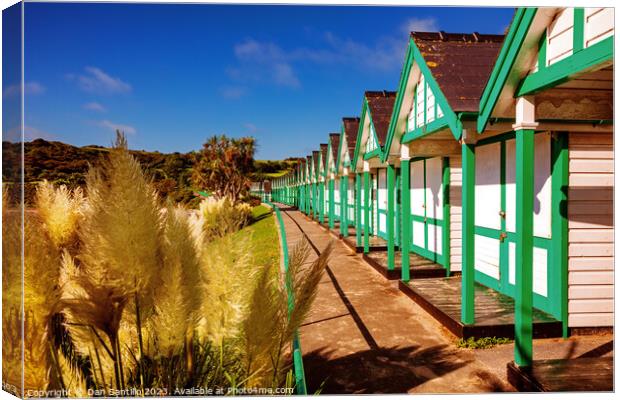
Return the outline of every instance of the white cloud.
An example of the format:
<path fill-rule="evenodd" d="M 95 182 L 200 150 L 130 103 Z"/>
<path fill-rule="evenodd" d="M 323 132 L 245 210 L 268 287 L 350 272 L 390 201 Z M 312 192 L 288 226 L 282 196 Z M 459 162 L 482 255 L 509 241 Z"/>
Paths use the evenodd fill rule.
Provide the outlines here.
<path fill-rule="evenodd" d="M 99 122 L 99 125 L 105 128 L 107 128 L 113 131 L 119 130 L 125 133 L 126 134 L 134 134 L 138 131 L 134 127 L 129 125 L 116 123 L 112 122 L 108 120 L 103 120 Z"/>
<path fill-rule="evenodd" d="M 438 24 L 436 19 L 432 17 L 422 18 L 418 18 L 414 17 L 406 21 L 403 26 L 403 30 L 407 33 L 414 31 L 423 32 L 431 32 L 439 30 Z"/>
<path fill-rule="evenodd" d="M 23 90 L 24 95 L 34 95 L 43 93 L 45 91 L 45 87 L 37 82 L 33 81 L 31 82 L 25 82 Z M 6 87 L 3 92 L 3 97 L 6 98 L 12 96 L 18 95 L 21 90 L 21 84 L 15 84 Z"/>
<path fill-rule="evenodd" d="M 90 102 L 83 105 L 83 108 L 87 110 L 101 112 L 106 112 L 107 110 L 104 106 L 97 102 Z"/>
<path fill-rule="evenodd" d="M 227 99 L 236 99 L 240 98 L 246 94 L 246 89 L 242 87 L 236 86 L 227 86 L 229 87 L 224 87 L 220 89 L 220 92 L 223 97 Z"/>
<path fill-rule="evenodd" d="M 68 74 L 67 79 L 76 81 L 79 87 L 86 92 L 104 94 L 125 93 L 129 92 L 133 89 L 130 84 L 123 81 L 119 78 L 110 75 L 99 68 L 90 66 L 85 68 L 85 74 Z"/>
<path fill-rule="evenodd" d="M 257 126 L 251 123 L 245 123 L 244 126 L 247 130 L 248 132 L 253 133 L 257 132 L 258 129 Z"/>
<path fill-rule="evenodd" d="M 246 39 L 246 40 L 234 46 L 233 51 L 239 63 L 236 67 L 227 68 L 227 73 L 233 80 L 242 82 L 263 83 L 263 82 L 272 83 L 279 86 L 293 88 L 299 88 L 301 83 L 291 63 L 295 58 L 274 43 L 268 42 L 260 42 L 254 39 Z"/>

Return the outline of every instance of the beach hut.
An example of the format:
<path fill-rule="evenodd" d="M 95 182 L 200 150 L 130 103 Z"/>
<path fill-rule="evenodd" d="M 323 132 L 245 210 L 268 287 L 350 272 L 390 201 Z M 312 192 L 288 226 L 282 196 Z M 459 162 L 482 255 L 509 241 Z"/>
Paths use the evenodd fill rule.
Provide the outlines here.
<path fill-rule="evenodd" d="M 610 8 L 520 8 L 516 13 L 488 83 L 481 97 L 476 129 L 464 133 L 463 160 L 463 184 L 467 191 L 463 198 L 464 238 L 464 270 L 480 272 L 498 282 L 502 291 L 515 298 L 515 370 L 532 372 L 532 326 L 536 310 L 544 310 L 562 322 L 564 335 L 613 327 L 613 66 L 614 10 Z M 563 389 L 578 388 L 583 382 L 576 376 L 566 375 Z M 550 377 L 540 363 L 541 375 L 527 378 L 538 383 Z M 589 368 L 608 372 L 602 360 L 592 360 Z M 469 300 L 464 311 L 469 321 L 475 318 L 473 306 Z"/>
<path fill-rule="evenodd" d="M 327 197 L 328 203 L 328 228 L 333 231 L 335 228 L 336 224 L 339 220 L 339 214 L 337 211 L 336 206 L 337 182 L 336 177 L 337 171 L 336 167 L 340 140 L 340 133 L 330 133 L 328 143 L 326 169 L 326 177 L 328 184 L 328 193 Z"/>
<path fill-rule="evenodd" d="M 335 198 L 335 211 L 339 216 L 340 220 L 339 227 L 339 234 L 345 239 L 345 243 L 359 251 L 359 243 L 356 247 L 356 240 L 350 240 L 350 235 L 355 229 L 355 222 L 357 219 L 355 204 L 354 200 L 356 191 L 355 186 L 357 184 L 355 174 L 351 162 L 355 148 L 360 119 L 356 117 L 343 117 L 342 122 L 339 144 L 338 157 L 336 163 L 336 185 L 338 188 Z"/>
<path fill-rule="evenodd" d="M 391 167 L 381 162 L 385 142 L 396 95 L 396 92 L 384 91 L 366 91 L 363 98 L 362 109 L 351 166 L 357 175 L 360 189 L 356 194 L 356 203 L 361 214 L 356 226 L 356 230 L 358 238 L 363 234 L 363 252 L 368 253 L 371 249 L 382 250 L 388 250 L 389 245 L 388 240 L 393 240 L 395 234 L 391 233 L 394 229 L 396 219 L 394 215 L 388 218 L 387 211 L 388 196 L 391 200 L 394 195 L 394 184 L 395 170 Z M 388 180 L 392 183 L 391 194 L 388 188 Z M 391 243 L 393 251 L 394 243 Z"/>
<path fill-rule="evenodd" d="M 400 262 L 401 278 L 406 283 L 413 276 L 436 276 L 439 268 L 444 270 L 441 275 L 446 276 L 461 270 L 461 147 L 459 142 L 464 125 L 474 124 L 478 109 L 478 102 L 502 43 L 504 35 L 492 35 L 437 32 L 411 32 L 395 105 L 387 137 L 382 162 L 400 169 L 402 222 Z M 393 269 L 397 261 L 391 252 L 387 260 L 387 269 Z M 391 200 L 387 206 L 396 208 L 397 204 Z"/>

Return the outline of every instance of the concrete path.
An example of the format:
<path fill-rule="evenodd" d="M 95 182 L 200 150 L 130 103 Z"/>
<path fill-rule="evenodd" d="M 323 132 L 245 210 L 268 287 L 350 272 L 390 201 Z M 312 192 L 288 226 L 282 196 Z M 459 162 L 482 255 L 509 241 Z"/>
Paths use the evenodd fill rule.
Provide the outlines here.
<path fill-rule="evenodd" d="M 336 242 L 326 273 L 320 285 L 318 296 L 308 319 L 301 329 L 301 343 L 309 393 L 313 393 L 320 388 L 322 394 L 385 393 L 457 393 L 514 390 L 505 380 L 505 372 L 494 371 L 478 360 L 473 351 L 458 349 L 454 344 L 456 339 L 423 310 L 398 290 L 397 283 L 388 281 L 340 241 L 336 240 L 324 229 L 298 211 L 281 206 L 289 248 L 306 235 L 316 249 L 321 252 L 332 239 Z M 311 260 L 317 257 L 313 252 Z"/>

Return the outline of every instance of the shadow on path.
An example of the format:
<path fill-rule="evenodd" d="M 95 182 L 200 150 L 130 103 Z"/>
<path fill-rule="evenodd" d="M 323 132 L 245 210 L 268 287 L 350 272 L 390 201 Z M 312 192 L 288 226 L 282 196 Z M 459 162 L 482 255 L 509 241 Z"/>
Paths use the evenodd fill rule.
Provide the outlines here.
<path fill-rule="evenodd" d="M 332 352 L 323 348 L 304 356 L 304 363 L 309 393 L 314 393 L 322 387 L 320 394 L 387 393 L 406 393 L 417 386 L 466 366 L 472 361 L 461 360 L 455 349 L 447 345 L 438 345 L 422 349 L 418 346 L 410 346 L 394 348 L 377 348 L 359 352 L 339 358 L 331 358 Z M 502 391 L 502 383 L 497 381 L 492 375 L 486 377 L 479 377 L 485 380 L 488 385 L 487 391 Z M 455 386 L 455 392 L 459 389 Z"/>

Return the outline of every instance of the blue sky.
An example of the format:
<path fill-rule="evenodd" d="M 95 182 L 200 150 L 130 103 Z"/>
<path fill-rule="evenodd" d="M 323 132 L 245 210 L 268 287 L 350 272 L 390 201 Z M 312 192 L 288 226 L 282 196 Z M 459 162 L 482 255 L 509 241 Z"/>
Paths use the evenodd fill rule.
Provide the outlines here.
<path fill-rule="evenodd" d="M 336 7 L 101 4 L 61 4 L 25 3 L 25 105 L 27 138 L 39 137 L 81 145 L 93 144 L 110 145 L 115 127 L 127 132 L 131 148 L 166 152 L 198 150 L 208 136 L 222 133 L 234 136 L 254 135 L 259 143 L 257 159 L 273 159 L 306 155 L 327 139 L 328 133 L 340 130 L 340 117 L 360 114 L 363 90 L 395 90 L 403 62 L 409 30 L 441 30 L 453 32 L 503 33 L 512 18 L 513 8 Z M 5 101 L 15 93 L 7 81 L 2 91 Z"/>

